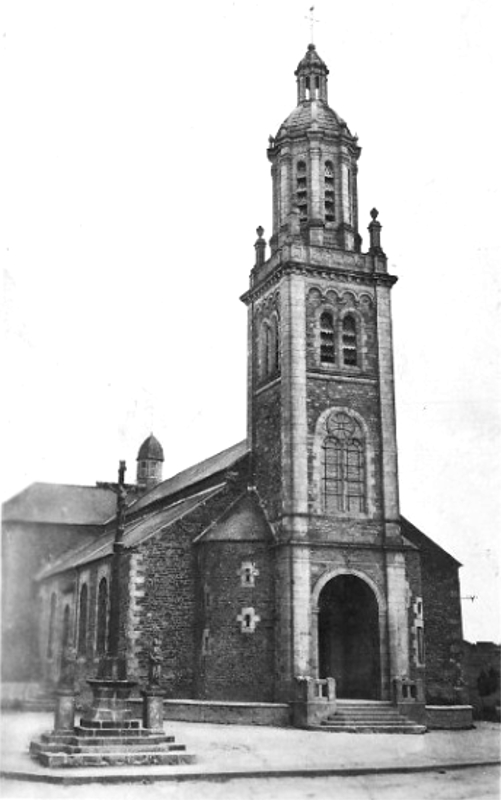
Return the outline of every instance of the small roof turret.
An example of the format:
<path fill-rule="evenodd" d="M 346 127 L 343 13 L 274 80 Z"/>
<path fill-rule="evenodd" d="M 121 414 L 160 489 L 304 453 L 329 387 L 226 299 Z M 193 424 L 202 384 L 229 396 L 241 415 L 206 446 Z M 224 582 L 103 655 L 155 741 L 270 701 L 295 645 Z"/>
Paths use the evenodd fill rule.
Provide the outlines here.
<path fill-rule="evenodd" d="M 138 461 L 154 460 L 164 462 L 164 457 L 163 448 L 152 432 L 149 437 L 144 441 L 139 450 L 137 458 Z"/>

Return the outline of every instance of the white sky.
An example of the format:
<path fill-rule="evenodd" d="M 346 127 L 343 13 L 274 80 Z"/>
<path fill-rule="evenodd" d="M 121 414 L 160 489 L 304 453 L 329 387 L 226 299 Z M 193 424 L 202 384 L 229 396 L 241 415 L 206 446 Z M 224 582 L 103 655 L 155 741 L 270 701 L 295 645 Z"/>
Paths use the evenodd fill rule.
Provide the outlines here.
<path fill-rule="evenodd" d="M 271 234 L 271 181 L 266 154 L 267 140 L 297 103 L 294 71 L 309 42 L 308 3 L 295 0 L 214 0 L 206 2 L 4 0 L 1 12 L 1 253 L 4 271 L 3 499 L 36 480 L 87 484 L 115 478 L 119 458 L 126 458 L 132 481 L 138 446 L 152 430 L 166 450 L 165 477 L 242 439 L 246 432 L 246 310 L 238 298 L 247 288 L 257 224 Z M 494 0 L 424 0 L 420 3 L 360 0 L 338 3 L 316 2 L 316 45 L 329 67 L 329 102 L 360 137 L 359 188 L 361 230 L 366 248 L 370 208 L 378 207 L 391 270 L 401 278 L 393 291 L 397 408 L 402 513 L 462 562 L 462 594 L 478 597 L 463 603 L 465 635 L 469 640 L 501 638 L 499 623 L 501 378 L 496 318 L 500 308 L 499 251 L 500 164 L 498 3 Z"/>

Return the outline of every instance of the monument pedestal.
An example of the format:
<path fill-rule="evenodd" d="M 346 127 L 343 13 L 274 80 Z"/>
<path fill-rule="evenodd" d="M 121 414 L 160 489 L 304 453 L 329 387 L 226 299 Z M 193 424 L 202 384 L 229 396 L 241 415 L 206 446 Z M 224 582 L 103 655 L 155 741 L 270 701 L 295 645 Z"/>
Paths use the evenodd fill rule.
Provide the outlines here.
<path fill-rule="evenodd" d="M 74 711 L 74 698 L 65 691 L 60 693 L 61 704 L 56 708 L 55 729 L 43 735 L 39 741 L 31 742 L 30 755 L 46 767 L 64 767 L 139 765 L 166 765 L 189 764 L 195 762 L 195 755 L 187 753 L 184 745 L 176 744 L 173 736 L 167 736 L 163 729 L 163 692 L 157 688 L 150 688 L 143 692 L 143 719 L 133 719 L 127 702 L 136 682 L 116 679 L 97 678 L 88 681 L 93 691 L 93 702 L 89 711 L 81 718 L 79 726 L 71 725 L 71 707 Z"/>

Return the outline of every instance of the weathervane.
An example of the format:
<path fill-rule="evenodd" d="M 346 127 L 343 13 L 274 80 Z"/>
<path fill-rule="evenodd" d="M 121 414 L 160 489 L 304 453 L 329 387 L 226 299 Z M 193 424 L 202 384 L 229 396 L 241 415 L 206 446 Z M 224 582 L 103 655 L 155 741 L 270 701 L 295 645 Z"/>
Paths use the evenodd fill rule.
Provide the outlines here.
<path fill-rule="evenodd" d="M 311 42 L 313 45 L 314 41 L 314 24 L 315 22 L 319 22 L 319 20 L 314 18 L 314 13 L 315 7 L 311 6 L 309 10 L 309 15 L 304 18 L 308 19 L 310 24 L 310 34 Z"/>

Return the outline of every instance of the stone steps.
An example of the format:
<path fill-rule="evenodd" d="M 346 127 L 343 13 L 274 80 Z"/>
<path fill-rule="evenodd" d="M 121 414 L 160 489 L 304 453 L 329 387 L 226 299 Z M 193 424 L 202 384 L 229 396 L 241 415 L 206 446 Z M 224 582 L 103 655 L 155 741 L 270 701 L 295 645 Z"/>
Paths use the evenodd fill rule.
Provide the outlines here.
<path fill-rule="evenodd" d="M 61 753 L 39 753 L 37 759 L 41 765 L 53 768 L 69 767 L 122 766 L 167 765 L 174 766 L 184 764 L 191 764 L 195 762 L 195 755 L 185 752 L 167 752 L 159 750 L 152 752 L 140 752 L 123 750 L 118 752 L 80 753 L 73 754 Z"/>
<path fill-rule="evenodd" d="M 32 742 L 30 746 L 30 754 L 35 757 L 42 753 L 57 753 L 74 754 L 79 753 L 96 755 L 97 751 L 108 753 L 120 753 L 131 749 L 130 745 L 124 746 L 123 742 L 118 744 L 110 744 L 107 742 L 100 746 L 87 743 L 84 744 L 80 743 L 75 744 L 52 742 L 45 743 L 39 742 Z M 157 742 L 151 742 L 142 740 L 132 743 L 132 747 L 135 753 L 156 752 L 186 752 L 186 745 Z"/>
<path fill-rule="evenodd" d="M 360 701 L 356 702 L 339 701 L 335 713 L 314 728 L 333 732 L 366 733 L 392 733 L 421 734 L 426 732 L 426 727 L 410 720 L 399 714 L 395 707 L 388 702 L 380 702 L 374 701 L 365 703 Z"/>
<path fill-rule="evenodd" d="M 103 746 L 108 747 L 116 745 L 124 747 L 124 737 L 120 736 L 97 737 L 79 737 L 70 733 L 65 734 L 60 732 L 42 734 L 41 739 L 42 743 L 58 745 L 67 745 L 74 746 L 80 744 L 90 747 L 98 747 Z M 132 743 L 140 743 L 146 741 L 151 744 L 174 743 L 176 737 L 170 736 L 166 736 L 161 733 L 146 737 L 140 736 L 135 738 Z M 127 737 L 128 743 L 133 737 Z"/>
<path fill-rule="evenodd" d="M 44 766 L 51 767 L 66 767 L 143 765 L 167 765 L 190 764 L 195 762 L 195 755 L 187 752 L 184 744 L 175 744 L 175 737 L 165 734 L 162 728 L 144 728 L 139 720 L 127 720 L 120 724 L 105 721 L 81 720 L 81 724 L 68 731 L 59 730 L 42 734 L 39 740 L 30 744 L 30 756 Z"/>

